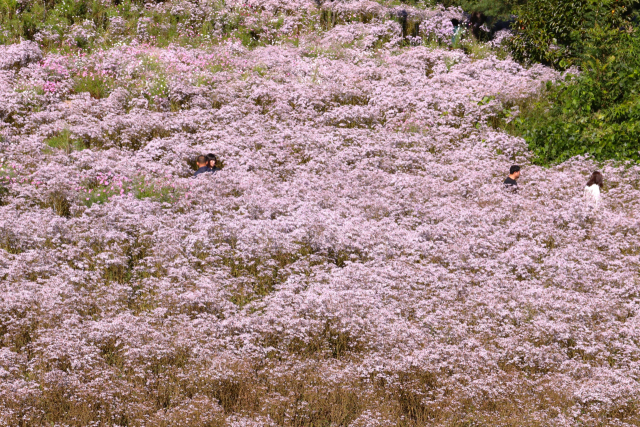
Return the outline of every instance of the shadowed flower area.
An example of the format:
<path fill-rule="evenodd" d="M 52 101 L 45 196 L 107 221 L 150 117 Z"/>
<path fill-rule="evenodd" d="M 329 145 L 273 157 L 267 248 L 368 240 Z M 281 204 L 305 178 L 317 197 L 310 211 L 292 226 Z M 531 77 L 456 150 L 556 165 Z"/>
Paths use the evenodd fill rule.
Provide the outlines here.
<path fill-rule="evenodd" d="M 232 36 L 196 46 L 148 42 L 153 20 L 126 27 L 143 35 L 91 50 L 57 50 L 29 40 L 0 47 L 0 426 L 233 426 L 632 426 L 640 424 L 640 166 L 630 163 L 598 162 L 578 156 L 547 169 L 531 164 L 526 142 L 499 129 L 538 95 L 545 82 L 561 79 L 562 74 L 539 65 L 525 68 L 495 49 L 478 56 L 449 48 L 456 9 L 403 6 L 408 17 L 399 23 L 394 2 L 353 1 L 323 2 L 255 0 L 250 6 L 285 20 L 272 28 L 259 19 L 270 41 L 252 44 Z M 583 201 L 583 187 L 594 169 L 604 173 L 602 200 L 596 211 Z M 192 179 L 196 154 L 217 153 L 222 170 Z M 153 7 L 190 11 L 191 16 L 209 13 L 206 2 L 167 1 Z M 501 185 L 512 163 L 523 166 L 518 193 L 505 192 Z M 318 25 L 298 30 L 295 43 L 286 39 L 296 23 L 315 19 Z"/>

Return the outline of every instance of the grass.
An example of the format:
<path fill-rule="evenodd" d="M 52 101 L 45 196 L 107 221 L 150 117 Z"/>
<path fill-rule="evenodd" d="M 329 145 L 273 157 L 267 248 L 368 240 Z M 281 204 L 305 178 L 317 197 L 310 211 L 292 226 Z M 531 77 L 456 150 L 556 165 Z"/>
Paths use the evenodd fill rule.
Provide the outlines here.
<path fill-rule="evenodd" d="M 0 184 L 0 206 L 2 206 L 5 204 L 5 200 L 8 198 L 9 194 L 9 190 Z"/>
<path fill-rule="evenodd" d="M 90 207 L 94 204 L 103 204 L 108 203 L 111 198 L 120 195 L 130 194 L 134 197 L 141 200 L 148 199 L 161 203 L 175 203 L 184 196 L 186 189 L 176 185 L 168 181 L 151 179 L 143 176 L 138 176 L 132 180 L 124 179 L 112 180 L 107 184 L 99 184 L 97 180 L 93 179 L 89 179 L 84 182 L 78 196 L 85 206 Z"/>
<path fill-rule="evenodd" d="M 219 43 L 231 38 L 238 39 L 247 47 L 251 48 L 275 43 L 292 37 L 299 37 L 301 31 L 313 31 L 317 13 L 303 14 L 304 22 L 296 27 L 291 34 L 282 34 L 277 31 L 284 24 L 285 12 L 263 19 L 262 12 L 250 7 L 229 8 L 223 1 L 212 2 L 212 7 L 220 13 L 213 21 L 195 21 L 189 11 L 173 14 L 145 8 L 143 0 L 121 0 L 107 3 L 97 0 L 34 0 L 27 2 L 12 0 L 0 0 L 0 44 L 16 43 L 23 39 L 34 40 L 35 36 L 45 31 L 56 36 L 39 40 L 45 52 L 70 53 L 81 51 L 90 52 L 97 49 L 106 49 L 122 41 L 130 41 L 141 36 L 137 33 L 139 21 L 144 18 L 148 20 L 145 41 L 160 48 L 173 44 L 197 47 Z M 91 26 L 94 33 L 90 38 L 77 37 L 68 44 L 68 33 L 71 26 L 85 23 Z M 117 34 L 113 33 L 110 19 L 117 16 L 124 20 L 123 29 Z M 244 25 L 247 18 L 258 18 L 250 27 Z M 184 26 L 185 22 L 190 22 L 189 26 Z"/>
<path fill-rule="evenodd" d="M 71 215 L 71 211 L 72 205 L 67 194 L 61 190 L 55 190 L 49 193 L 44 204 L 43 203 L 43 207 L 47 208 L 51 208 L 56 214 L 62 217 L 69 218 Z"/>
<path fill-rule="evenodd" d="M 218 62 L 213 62 L 204 67 L 204 72 L 196 76 L 195 86 L 204 86 L 215 87 L 216 83 L 214 80 L 214 74 L 224 71 L 229 71 L 233 69 L 232 65 L 224 62 L 223 60 Z"/>
<path fill-rule="evenodd" d="M 132 403 L 126 413 L 109 413 L 113 403 L 99 391 L 82 390 L 67 382 L 41 383 L 43 392 L 32 397 L 31 405 L 45 410 L 47 423 L 72 425 L 111 424 L 117 419 L 120 425 L 138 425 L 138 420 L 145 420 L 145 425 L 199 425 L 222 426 L 226 417 L 236 414 L 253 417 L 269 417 L 276 425 L 297 427 L 364 426 L 363 419 L 356 420 L 367 413 L 389 425 L 408 427 L 431 425 L 464 426 L 487 426 L 494 425 L 530 427 L 549 425 L 552 418 L 569 411 L 576 405 L 570 391 L 562 391 L 550 383 L 506 393 L 479 397 L 470 395 L 464 383 L 457 383 L 446 371 L 412 368 L 384 371 L 360 376 L 356 375 L 336 377 L 321 374 L 336 360 L 291 355 L 286 371 L 278 368 L 279 360 L 261 359 L 254 362 L 222 362 L 217 371 L 225 375 L 213 375 L 208 367 L 189 369 L 192 353 L 176 344 L 170 351 L 138 370 L 127 370 L 123 351 L 111 337 L 94 343 L 104 362 L 120 380 L 130 381 L 131 391 L 121 397 Z M 639 420 L 637 412 L 638 399 L 630 398 L 619 403 L 610 414 L 598 413 L 597 405 L 586 405 L 583 409 L 584 416 L 611 416 L 628 425 L 636 425 Z M 507 383 L 527 374 L 511 366 L 500 371 L 499 382 Z M 17 347 L 33 340 L 28 324 L 19 335 L 12 336 L 12 345 Z M 191 420 L 191 424 L 175 420 L 168 423 L 156 417 L 175 413 L 185 407 L 181 417 Z M 536 419 L 532 415 L 542 402 L 550 407 L 546 419 Z M 38 425 L 31 423 L 8 419 L 10 425 Z M 216 418 L 208 422 L 201 421 L 210 413 Z M 80 402 L 91 402 L 80 405 L 71 397 L 81 395 Z M 67 362 L 60 359 L 58 368 L 62 370 Z M 110 418 L 104 419 L 105 409 Z"/>
<path fill-rule="evenodd" d="M 16 171 L 12 168 L 4 165 L 0 165 L 0 206 L 6 205 L 7 200 L 10 195 L 9 189 L 4 186 L 8 185 L 17 175 Z"/>
<path fill-rule="evenodd" d="M 114 85 L 114 80 L 110 77 L 93 73 L 89 73 L 75 78 L 73 90 L 78 93 L 89 92 L 92 98 L 99 99 L 106 98 L 109 94 Z"/>
<path fill-rule="evenodd" d="M 52 149 L 58 150 L 62 150 L 68 154 L 74 151 L 80 151 L 88 148 L 82 140 L 72 137 L 71 130 L 65 129 L 50 138 L 45 139 L 45 144 Z"/>
<path fill-rule="evenodd" d="M 163 73 L 159 73 L 161 74 L 156 75 L 154 79 L 150 81 L 144 90 L 145 97 L 152 102 L 156 97 L 165 98 L 169 97 L 169 84 L 167 76 Z"/>
<path fill-rule="evenodd" d="M 15 91 L 19 93 L 22 93 L 32 91 L 38 95 L 44 95 L 45 91 L 42 85 L 21 85 L 17 87 L 16 87 Z"/>
<path fill-rule="evenodd" d="M 466 37 L 460 42 L 458 47 L 462 48 L 466 54 L 467 54 L 474 60 L 485 59 L 494 54 L 498 59 L 503 60 L 508 57 L 509 53 L 506 48 L 492 46 L 488 43 L 482 42 L 477 40 L 471 36 Z"/>
<path fill-rule="evenodd" d="M 540 103 L 545 101 L 545 94 L 543 89 L 539 93 L 523 98 L 514 99 L 502 102 L 502 111 L 489 118 L 488 125 L 496 129 L 501 129 L 515 136 L 523 136 L 523 125 L 525 120 L 530 120 L 532 116 L 540 112 Z M 517 117 L 513 118 L 516 113 Z"/>
<path fill-rule="evenodd" d="M 143 176 L 141 176 L 133 182 L 135 197 L 139 199 L 152 199 L 155 201 L 162 203 L 174 203 L 184 196 L 185 192 L 184 188 L 175 185 L 167 182 L 155 180 L 151 180 Z"/>

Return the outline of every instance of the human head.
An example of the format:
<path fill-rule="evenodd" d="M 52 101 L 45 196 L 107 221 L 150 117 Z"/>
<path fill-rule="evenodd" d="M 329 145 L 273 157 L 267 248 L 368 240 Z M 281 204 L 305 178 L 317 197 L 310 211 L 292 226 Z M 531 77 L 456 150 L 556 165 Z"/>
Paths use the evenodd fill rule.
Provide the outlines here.
<path fill-rule="evenodd" d="M 198 167 L 198 168 L 207 166 L 208 162 L 208 158 L 204 155 L 199 155 L 196 160 Z"/>
<path fill-rule="evenodd" d="M 479 26 L 485 23 L 486 21 L 486 16 L 481 12 L 477 11 L 472 13 L 470 20 L 471 23 Z"/>
<path fill-rule="evenodd" d="M 512 165 L 510 168 L 509 172 L 509 176 L 513 178 L 514 179 L 518 179 L 520 175 L 520 166 L 516 165 Z"/>
<path fill-rule="evenodd" d="M 589 186 L 596 184 L 601 188 L 602 188 L 604 179 L 602 174 L 600 172 L 596 171 L 592 173 L 592 174 L 586 185 Z"/>
<path fill-rule="evenodd" d="M 215 167 L 217 160 L 217 156 L 214 154 L 210 153 L 206 155 L 206 157 L 208 160 L 208 165 L 213 168 L 214 167 Z"/>

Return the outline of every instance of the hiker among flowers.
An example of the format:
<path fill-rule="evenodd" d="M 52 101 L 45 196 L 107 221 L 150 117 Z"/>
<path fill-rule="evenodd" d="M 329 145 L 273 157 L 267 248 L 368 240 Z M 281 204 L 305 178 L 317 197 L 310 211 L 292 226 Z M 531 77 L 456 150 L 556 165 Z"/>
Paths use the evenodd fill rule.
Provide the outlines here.
<path fill-rule="evenodd" d="M 604 179 L 602 173 L 596 171 L 592 173 L 590 178 L 586 184 L 584 191 L 584 196 L 588 204 L 596 207 L 599 205 L 601 198 L 601 191 L 603 184 Z"/>
<path fill-rule="evenodd" d="M 209 166 L 210 160 L 207 156 L 203 155 L 199 155 L 196 160 L 197 166 L 198 166 L 198 170 L 194 173 L 193 177 L 197 177 L 199 175 L 206 173 L 211 173 L 213 169 Z"/>
<path fill-rule="evenodd" d="M 454 18 L 455 19 L 451 19 L 451 22 L 453 26 L 453 33 L 451 41 L 451 43 L 455 48 L 459 44 L 461 39 L 464 32 L 464 28 L 462 24 L 461 24 L 459 20 Z"/>
<path fill-rule="evenodd" d="M 516 165 L 511 165 L 508 177 L 505 179 L 504 184 L 505 188 L 512 191 L 517 192 L 518 187 L 517 180 L 520 176 L 520 166 Z"/>
<path fill-rule="evenodd" d="M 215 173 L 220 170 L 217 166 L 216 168 L 217 160 L 217 156 L 214 154 L 210 153 L 206 155 L 206 156 L 208 160 L 208 165 L 211 170 L 210 171 L 211 173 Z"/>

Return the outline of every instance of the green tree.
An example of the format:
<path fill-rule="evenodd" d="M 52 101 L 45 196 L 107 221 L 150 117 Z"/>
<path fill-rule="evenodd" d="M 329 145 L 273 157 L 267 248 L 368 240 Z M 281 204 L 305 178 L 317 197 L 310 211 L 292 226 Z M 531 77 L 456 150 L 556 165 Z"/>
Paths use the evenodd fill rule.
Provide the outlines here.
<path fill-rule="evenodd" d="M 585 31 L 575 62 L 581 69 L 581 73 L 557 85 L 549 85 L 547 101 L 538 104 L 535 109 L 519 119 L 521 132 L 535 155 L 536 163 L 545 164 L 563 161 L 575 155 L 590 154 L 599 159 L 640 160 L 640 38 L 631 26 L 623 29 L 597 26 Z"/>
<path fill-rule="evenodd" d="M 511 49 L 515 59 L 526 63 L 539 62 L 563 69 L 575 64 L 582 54 L 585 47 L 584 42 L 588 37 L 588 33 L 597 26 L 604 28 L 623 28 L 630 24 L 634 8 L 639 0 L 530 0 L 520 4 L 514 9 L 517 19 L 513 27 L 515 34 L 511 41 Z"/>
<path fill-rule="evenodd" d="M 471 12 L 477 11 L 485 14 L 485 15 L 494 19 L 508 18 L 513 12 L 516 7 L 526 0 L 460 0 L 456 3 L 466 11 Z"/>
<path fill-rule="evenodd" d="M 447 7 L 456 6 L 461 7 L 464 11 L 469 13 L 478 11 L 483 13 L 492 20 L 507 19 L 511 17 L 518 6 L 525 3 L 527 0 L 445 0 L 437 2 Z"/>

